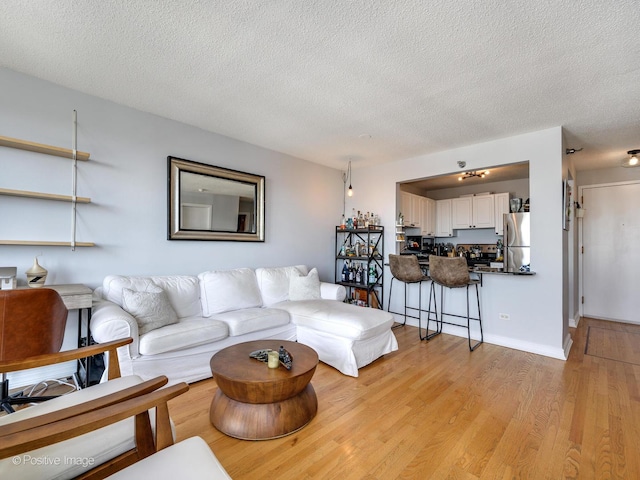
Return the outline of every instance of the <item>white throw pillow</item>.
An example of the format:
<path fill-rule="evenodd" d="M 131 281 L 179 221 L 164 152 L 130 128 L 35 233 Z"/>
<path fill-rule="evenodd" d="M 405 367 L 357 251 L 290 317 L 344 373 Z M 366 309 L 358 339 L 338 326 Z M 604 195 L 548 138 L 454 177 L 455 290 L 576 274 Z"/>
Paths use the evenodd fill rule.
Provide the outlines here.
<path fill-rule="evenodd" d="M 252 269 L 245 268 L 229 270 L 204 272 L 199 274 L 202 308 L 203 316 L 208 317 L 220 313 L 248 308 L 257 308 L 262 306 L 262 300 L 255 273 Z"/>
<path fill-rule="evenodd" d="M 161 288 L 156 287 L 144 292 L 135 291 L 127 288 L 122 289 L 122 307 L 135 318 L 138 324 L 140 335 L 164 326 L 177 323 L 178 319 L 177 315 L 170 303 L 167 294 Z"/>
<path fill-rule="evenodd" d="M 289 296 L 289 300 L 293 301 L 300 300 L 306 300 L 319 299 L 321 298 L 320 289 L 320 282 L 318 273 L 316 268 L 313 268 L 306 277 L 297 272 L 292 273 L 290 279 Z"/>

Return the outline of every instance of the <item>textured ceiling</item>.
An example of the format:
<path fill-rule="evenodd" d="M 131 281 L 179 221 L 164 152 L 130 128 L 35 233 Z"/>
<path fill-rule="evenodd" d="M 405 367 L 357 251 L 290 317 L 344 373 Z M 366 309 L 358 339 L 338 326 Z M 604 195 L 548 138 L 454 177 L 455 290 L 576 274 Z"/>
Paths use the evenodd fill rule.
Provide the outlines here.
<path fill-rule="evenodd" d="M 91 1 L 63 0 L 1 0 L 0 5 L 0 65 L 112 101 L 318 163 L 344 168 L 349 157 L 357 168 L 562 125 L 570 147 L 584 149 L 573 156 L 578 170 L 616 165 L 627 150 L 640 147 L 640 78 L 639 0 L 525 0 L 460 2 L 456 0 L 203 0 Z"/>

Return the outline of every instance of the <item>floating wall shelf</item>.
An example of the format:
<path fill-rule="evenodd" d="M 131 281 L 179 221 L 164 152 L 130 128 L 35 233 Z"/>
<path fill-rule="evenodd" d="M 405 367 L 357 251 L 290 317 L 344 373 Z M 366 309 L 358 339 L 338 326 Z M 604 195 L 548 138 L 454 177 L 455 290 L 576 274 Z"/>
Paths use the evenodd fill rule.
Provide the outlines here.
<path fill-rule="evenodd" d="M 9 137 L 0 136 L 0 146 L 2 146 L 51 155 L 66 158 L 73 159 L 73 150 L 64 148 L 37 143 Z M 90 155 L 89 153 L 77 151 L 76 156 L 77 160 L 86 161 L 89 159 Z"/>
<path fill-rule="evenodd" d="M 0 195 L 14 196 L 50 200 L 73 202 L 73 197 L 68 195 L 63 195 L 28 191 L 16 190 L 0 188 Z M 78 203 L 91 203 L 91 199 L 86 197 L 76 197 L 75 201 Z"/>
<path fill-rule="evenodd" d="M 0 195 L 4 195 L 45 200 L 63 201 L 70 202 L 72 206 L 71 242 L 18 240 L 0 240 L 0 245 L 52 246 L 67 246 L 72 248 L 79 247 L 91 247 L 95 244 L 88 242 L 76 242 L 76 204 L 81 203 L 86 204 L 91 202 L 90 198 L 76 196 L 76 179 L 77 161 L 89 161 L 90 153 L 77 151 L 77 115 L 74 109 L 73 114 L 73 150 L 4 136 L 0 136 L 0 147 L 6 147 L 71 159 L 73 163 L 72 172 L 72 195 L 65 195 L 0 188 Z"/>
<path fill-rule="evenodd" d="M 69 242 L 47 241 L 36 241 L 14 240 L 0 240 L 0 245 L 30 246 L 62 246 L 71 247 L 73 243 Z M 91 242 L 75 242 L 75 247 L 92 247 L 96 245 Z"/>

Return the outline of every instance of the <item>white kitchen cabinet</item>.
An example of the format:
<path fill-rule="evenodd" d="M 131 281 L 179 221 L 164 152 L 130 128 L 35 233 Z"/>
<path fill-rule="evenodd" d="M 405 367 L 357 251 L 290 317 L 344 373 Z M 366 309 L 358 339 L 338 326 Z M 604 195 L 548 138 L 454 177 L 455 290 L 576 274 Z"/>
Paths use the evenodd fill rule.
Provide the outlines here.
<path fill-rule="evenodd" d="M 472 207 L 473 209 L 472 200 L 473 197 L 467 197 L 451 198 L 451 219 L 453 229 L 468 229 L 473 228 Z"/>
<path fill-rule="evenodd" d="M 509 204 L 510 196 L 509 192 L 494 194 L 494 206 L 495 218 L 494 222 L 495 226 L 495 233 L 498 235 L 503 235 L 503 215 L 509 212 Z"/>
<path fill-rule="evenodd" d="M 461 197 L 452 199 L 452 229 L 494 228 L 495 223 L 494 195 L 480 195 L 476 196 Z"/>
<path fill-rule="evenodd" d="M 411 226 L 415 227 L 420 228 L 422 224 L 423 210 L 423 205 L 422 201 L 423 197 L 416 195 L 411 195 Z"/>
<path fill-rule="evenodd" d="M 473 222 L 473 228 L 493 228 L 495 225 L 494 195 L 481 195 L 472 197 L 473 201 L 473 216 L 472 214 Z"/>
<path fill-rule="evenodd" d="M 404 217 L 404 225 L 408 227 L 420 227 L 422 219 L 422 207 L 421 200 L 423 197 L 405 192 L 401 192 L 401 206 L 400 211 Z"/>
<path fill-rule="evenodd" d="M 432 199 L 425 197 L 421 197 L 422 207 L 422 213 L 421 232 L 422 236 L 426 236 L 431 237 L 435 236 L 436 230 L 436 201 Z"/>
<path fill-rule="evenodd" d="M 435 201 L 436 211 L 436 237 L 449 237 L 453 236 L 452 221 L 452 199 L 445 199 Z"/>

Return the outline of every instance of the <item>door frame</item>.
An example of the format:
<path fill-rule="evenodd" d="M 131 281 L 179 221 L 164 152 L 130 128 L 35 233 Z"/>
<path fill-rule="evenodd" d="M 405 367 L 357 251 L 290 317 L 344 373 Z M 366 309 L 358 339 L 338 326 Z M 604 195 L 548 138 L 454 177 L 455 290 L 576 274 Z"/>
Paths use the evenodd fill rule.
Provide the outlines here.
<path fill-rule="evenodd" d="M 583 276 L 584 268 L 583 261 L 584 263 L 584 255 L 582 251 L 584 246 L 583 241 L 583 218 L 580 218 L 578 229 L 579 264 L 579 296 L 578 300 L 579 304 L 579 311 L 580 317 L 584 317 L 584 304 L 582 300 L 584 292 L 583 290 L 584 286 L 584 280 Z M 581 206 L 583 203 L 583 190 L 587 188 L 597 188 L 621 186 L 627 185 L 640 184 L 640 180 L 629 180 L 631 181 L 611 182 L 599 184 L 583 185 L 578 186 L 579 197 Z M 585 211 L 585 215 L 588 215 L 588 207 Z"/>

